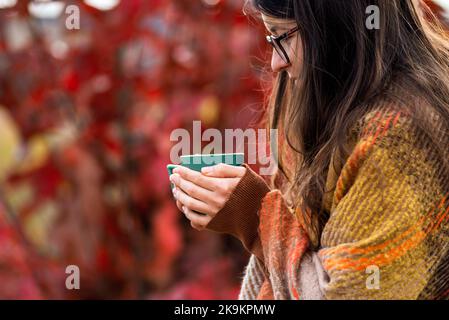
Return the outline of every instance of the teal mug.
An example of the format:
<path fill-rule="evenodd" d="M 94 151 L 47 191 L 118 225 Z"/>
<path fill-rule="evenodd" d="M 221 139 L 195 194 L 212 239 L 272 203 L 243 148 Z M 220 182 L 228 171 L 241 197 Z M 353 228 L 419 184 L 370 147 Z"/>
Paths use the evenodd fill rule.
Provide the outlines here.
<path fill-rule="evenodd" d="M 203 154 L 187 155 L 181 156 L 181 165 L 190 169 L 200 172 L 203 167 L 213 166 L 222 163 L 235 166 L 241 166 L 244 162 L 244 153 L 227 153 L 222 154 Z M 180 165 L 171 164 L 168 164 L 167 167 L 168 174 L 169 176 L 173 173 L 173 169 Z M 173 184 L 171 184 L 171 188 L 174 188 Z"/>

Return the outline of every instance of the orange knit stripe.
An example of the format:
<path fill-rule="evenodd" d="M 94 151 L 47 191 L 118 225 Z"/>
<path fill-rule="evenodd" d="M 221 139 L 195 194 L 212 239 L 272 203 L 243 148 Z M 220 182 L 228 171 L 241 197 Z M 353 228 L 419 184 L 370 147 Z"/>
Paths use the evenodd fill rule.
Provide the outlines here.
<path fill-rule="evenodd" d="M 381 119 L 385 118 L 388 114 L 392 113 L 388 111 L 378 111 L 374 117 L 367 123 L 363 131 L 362 136 L 371 136 L 374 134 L 373 130 L 381 125 L 381 123 L 380 125 Z M 382 134 L 386 133 L 388 129 L 389 123 L 391 121 L 391 117 L 395 116 L 394 121 L 393 119 L 392 127 L 396 126 L 401 116 L 401 112 L 399 111 L 398 111 L 389 116 L 389 121 L 386 122 L 384 130 Z M 379 125 L 375 126 L 373 126 L 377 123 Z"/>
<path fill-rule="evenodd" d="M 374 144 L 376 140 L 380 137 L 384 137 L 388 132 L 388 130 L 394 128 L 395 126 L 398 122 L 400 118 L 401 114 L 400 112 L 396 112 L 396 113 L 391 114 L 385 121 L 383 130 L 378 130 L 383 128 L 381 124 L 379 124 L 378 129 L 375 134 L 373 144 Z M 394 119 L 392 124 L 390 127 L 390 123 L 392 120 L 394 116 Z"/>
<path fill-rule="evenodd" d="M 396 126 L 400 118 L 401 114 L 401 112 L 396 112 L 396 114 L 393 113 L 387 120 L 385 126 L 385 127 L 381 135 L 381 136 L 385 136 L 387 134 L 388 130 L 388 129 L 393 128 Z M 390 127 L 390 123 L 392 119 L 393 119 L 393 122 L 391 123 L 391 127 Z M 394 117 L 394 120 L 393 118 Z"/>
<path fill-rule="evenodd" d="M 394 128 L 397 124 L 401 116 L 401 112 L 399 112 L 401 111 L 397 112 L 397 114 L 393 122 L 393 126 Z"/>
<path fill-rule="evenodd" d="M 274 296 L 272 288 L 270 283 L 266 278 L 261 288 L 257 297 L 257 300 L 274 300 Z"/>
<path fill-rule="evenodd" d="M 328 258 L 324 264 L 327 268 L 333 268 L 341 270 L 345 269 L 362 270 L 371 264 L 375 264 L 379 266 L 383 264 L 386 264 L 404 255 L 409 250 L 417 246 L 420 242 L 424 240 L 428 233 L 433 231 L 440 226 L 439 222 L 437 227 L 431 226 L 426 232 L 422 231 L 418 231 L 415 235 L 400 245 L 392 248 L 388 253 L 381 253 L 374 257 L 370 258 L 361 258 L 357 259 L 345 258 Z M 347 248 L 348 253 L 369 253 L 365 249 Z M 448 217 L 449 207 L 439 220 L 441 222 L 444 218 Z M 416 229 L 417 225 L 421 225 L 424 221 L 423 216 L 417 224 L 411 228 Z M 445 196 L 442 201 L 446 201 L 447 196 Z M 324 251 L 323 251 L 322 255 L 329 253 Z M 441 210 L 442 203 L 441 201 L 439 207 Z M 434 212 L 435 206 L 434 209 L 430 212 Z M 403 238 L 403 235 L 399 236 Z"/>
<path fill-rule="evenodd" d="M 423 231 L 416 233 L 413 237 L 409 239 L 397 247 L 393 248 L 388 254 L 382 253 L 370 258 L 366 258 L 352 259 L 351 258 L 329 259 L 325 260 L 323 264 L 326 269 L 329 270 L 333 269 L 336 270 L 343 270 L 350 269 L 358 271 L 364 270 L 370 265 L 375 265 L 380 266 L 388 264 L 393 261 L 401 257 L 409 251 L 410 249 L 415 247 L 425 239 L 426 235 Z"/>
<path fill-rule="evenodd" d="M 342 179 L 340 178 L 337 182 L 335 194 L 336 203 L 339 203 L 342 197 L 343 197 L 342 193 L 344 189 L 344 185 Z"/>
<path fill-rule="evenodd" d="M 384 128 L 379 124 L 373 136 L 369 137 L 364 141 L 362 140 L 359 145 L 354 151 L 352 156 L 348 159 L 347 164 L 349 168 L 345 167 L 342 171 L 336 185 L 335 196 L 334 194 L 335 203 L 339 203 L 343 197 L 344 190 L 348 183 L 352 181 L 356 174 L 357 169 L 358 165 L 368 152 L 370 148 L 372 148 L 378 139 L 380 137 L 384 137 L 388 132 L 388 130 L 395 127 L 399 120 L 402 112 L 397 112 L 387 117 Z M 382 116 L 382 112 L 378 112 L 374 118 L 367 124 L 364 135 L 366 135 L 373 124 Z M 390 123 L 393 119 L 392 125 L 390 127 Z"/>
<path fill-rule="evenodd" d="M 405 231 L 393 239 L 388 240 L 380 244 L 363 248 L 347 247 L 339 247 L 341 248 L 336 247 L 332 249 L 324 249 L 321 251 L 323 255 L 327 255 L 336 254 L 340 255 L 343 254 L 354 254 L 352 255 L 361 254 L 368 254 L 372 252 L 377 250 L 381 250 L 387 247 L 391 244 L 399 241 L 404 238 L 410 234 L 423 224 L 425 217 L 421 217 L 417 222 Z"/>
<path fill-rule="evenodd" d="M 386 121 L 385 126 L 381 134 L 381 137 L 385 136 L 388 130 L 389 128 L 390 130 L 390 123 L 392 120 L 393 119 L 393 115 L 392 115 L 388 117 Z"/>
<path fill-rule="evenodd" d="M 438 205 L 438 212 L 442 209 L 445 204 L 448 197 L 448 195 L 444 196 Z M 426 232 L 428 233 L 432 231 L 433 227 L 437 226 L 436 225 L 436 221 L 434 224 L 430 223 L 426 228 Z M 445 215 L 444 211 L 442 214 L 437 215 L 436 219 L 438 219 L 439 216 L 443 215 L 443 219 Z M 436 210 L 432 210 L 431 213 L 432 216 L 434 214 L 432 213 Z"/>
<path fill-rule="evenodd" d="M 363 248 L 347 247 L 335 248 L 329 251 L 323 250 L 323 254 L 336 254 L 340 255 L 344 253 L 346 254 L 350 254 L 354 255 L 359 254 L 363 254 L 367 255 L 375 251 L 384 249 L 390 245 L 390 244 L 394 244 L 399 241 L 406 237 L 414 231 L 420 226 L 422 225 L 424 221 L 423 216 L 419 221 L 402 233 L 395 238 L 386 241 L 380 244 Z"/>
<path fill-rule="evenodd" d="M 379 110 L 374 117 L 368 122 L 364 130 L 363 134 L 364 136 L 369 134 L 369 130 L 370 131 L 372 126 L 382 114 L 381 110 L 380 112 Z"/>
<path fill-rule="evenodd" d="M 382 126 L 379 124 L 375 133 L 373 137 L 372 145 L 374 145 L 383 130 L 382 131 Z"/>
<path fill-rule="evenodd" d="M 292 285 L 291 284 L 291 288 L 290 288 L 293 295 L 293 298 L 297 300 L 301 299 L 300 298 L 300 296 L 298 290 Z"/>
<path fill-rule="evenodd" d="M 295 227 L 295 232 L 299 231 L 299 243 L 296 244 L 294 249 L 289 256 L 289 261 L 288 265 L 291 267 L 289 269 L 290 279 L 295 279 L 298 271 L 297 269 L 298 267 L 297 263 L 302 260 L 301 258 L 306 250 L 308 245 L 308 239 L 305 234 L 303 229 L 298 227 L 297 230 Z M 294 282 L 290 287 L 292 293 L 294 298 L 298 300 L 301 298 Z"/>
<path fill-rule="evenodd" d="M 371 145 L 371 143 L 364 141 L 362 141 L 355 151 L 354 149 L 353 155 L 348 159 L 348 164 L 350 171 L 354 173 L 356 172 L 358 168 L 362 158 L 367 154 L 368 149 Z"/>
<path fill-rule="evenodd" d="M 349 254 L 369 254 L 376 250 L 380 250 L 384 249 L 390 245 L 395 244 L 407 236 L 420 227 L 424 224 L 425 220 L 432 216 L 437 206 L 433 206 L 432 210 L 430 210 L 428 214 L 423 216 L 416 223 L 393 239 L 388 240 L 380 244 L 363 248 L 339 247 L 341 248 L 336 247 L 331 250 L 325 249 L 322 250 L 323 254 L 327 255 L 332 254 L 340 254 L 344 253 Z M 446 200 L 448 196 L 447 194 L 440 202 L 437 208 L 441 209 Z M 449 212 L 449 207 L 444 214 L 440 219 L 442 221 L 446 216 Z M 427 234 L 435 229 L 430 227 L 423 233 Z"/>
<path fill-rule="evenodd" d="M 337 182 L 336 187 L 334 198 L 336 203 L 340 202 L 343 196 L 343 193 L 345 189 L 345 181 L 349 180 L 350 172 L 352 176 L 355 176 L 357 170 L 354 168 L 358 168 L 358 165 L 368 152 L 369 148 L 373 146 L 372 142 L 364 140 L 360 143 L 358 147 L 354 150 L 353 155 L 348 160 L 348 164 L 351 170 L 350 171 L 346 168 L 342 169 L 341 175 Z"/>
<path fill-rule="evenodd" d="M 361 142 L 357 148 L 353 153 L 353 156 L 350 157 L 347 162 L 350 167 L 350 169 L 354 168 L 358 168 L 359 164 L 373 146 L 375 143 L 377 138 L 373 138 L 371 139 L 367 139 Z M 342 198 L 345 187 L 348 183 L 344 183 L 347 182 L 352 181 L 357 173 L 355 169 L 349 171 L 346 166 L 342 171 L 336 185 L 335 195 L 334 198 L 336 203 L 338 204 Z"/>
<path fill-rule="evenodd" d="M 430 226 L 429 227 L 426 231 L 428 233 L 432 232 L 438 229 L 440 226 L 443 220 L 448 216 L 449 210 L 449 205 L 445 212 L 443 211 L 437 218 L 438 221 L 432 226 L 434 227 Z"/>

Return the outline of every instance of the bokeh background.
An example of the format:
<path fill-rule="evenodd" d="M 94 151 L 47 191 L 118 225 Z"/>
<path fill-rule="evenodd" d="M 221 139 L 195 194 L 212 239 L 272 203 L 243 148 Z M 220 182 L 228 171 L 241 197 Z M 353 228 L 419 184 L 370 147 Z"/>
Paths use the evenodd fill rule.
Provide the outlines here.
<path fill-rule="evenodd" d="M 193 120 L 202 121 L 202 128 L 240 128 L 257 127 L 257 117 L 264 106 L 264 92 L 272 77 L 268 70 L 270 48 L 265 44 L 263 28 L 242 14 L 243 0 L 121 0 L 46 1 L 0 0 L 0 298 L 7 299 L 237 299 L 243 269 L 249 257 L 236 240 L 227 236 L 195 231 L 174 204 L 165 166 L 170 162 L 170 133 L 177 128 L 192 129 Z M 81 275 L 81 290 L 67 290 L 65 285 L 67 265 L 78 265 Z M 76 5 L 80 11 L 80 30 L 70 30 L 66 27 L 67 5 Z M 445 19 L 449 19 L 448 0 L 436 0 L 432 7 Z"/>

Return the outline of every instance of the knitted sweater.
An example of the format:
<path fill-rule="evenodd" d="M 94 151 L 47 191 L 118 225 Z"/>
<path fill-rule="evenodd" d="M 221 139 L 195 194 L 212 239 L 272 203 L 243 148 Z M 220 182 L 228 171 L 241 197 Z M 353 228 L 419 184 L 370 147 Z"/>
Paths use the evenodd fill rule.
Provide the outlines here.
<path fill-rule="evenodd" d="M 386 98 L 375 102 L 376 107 L 359 122 L 349 156 L 341 169 L 330 166 L 327 178 L 327 190 L 334 190 L 326 195 L 322 204 L 331 215 L 323 230 L 320 249 L 316 252 L 310 250 L 306 229 L 300 222 L 300 212 L 289 209 L 281 192 L 275 188 L 271 190 L 264 180 L 246 164 L 247 171 L 223 208 L 207 226 L 208 230 L 235 235 L 252 255 L 246 268 L 239 299 L 448 299 L 449 292 L 449 169 L 442 159 L 449 159 L 449 137 L 435 117 L 435 130 L 441 132 L 441 142 L 448 146 L 447 151 L 444 155 L 439 154 L 435 145 L 414 123 L 404 107 Z"/>

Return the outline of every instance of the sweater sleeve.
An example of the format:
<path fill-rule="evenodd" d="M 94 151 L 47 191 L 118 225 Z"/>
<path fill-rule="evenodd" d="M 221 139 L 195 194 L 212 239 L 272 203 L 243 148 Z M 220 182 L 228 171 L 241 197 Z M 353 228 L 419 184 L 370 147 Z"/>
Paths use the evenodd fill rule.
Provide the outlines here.
<path fill-rule="evenodd" d="M 238 184 L 225 205 L 209 223 L 207 229 L 214 232 L 230 234 L 240 240 L 247 251 L 253 254 L 262 261 L 264 259 L 258 231 L 259 221 L 259 211 L 261 206 L 262 200 L 270 190 L 266 182 L 258 175 L 245 163 L 247 171 Z"/>

